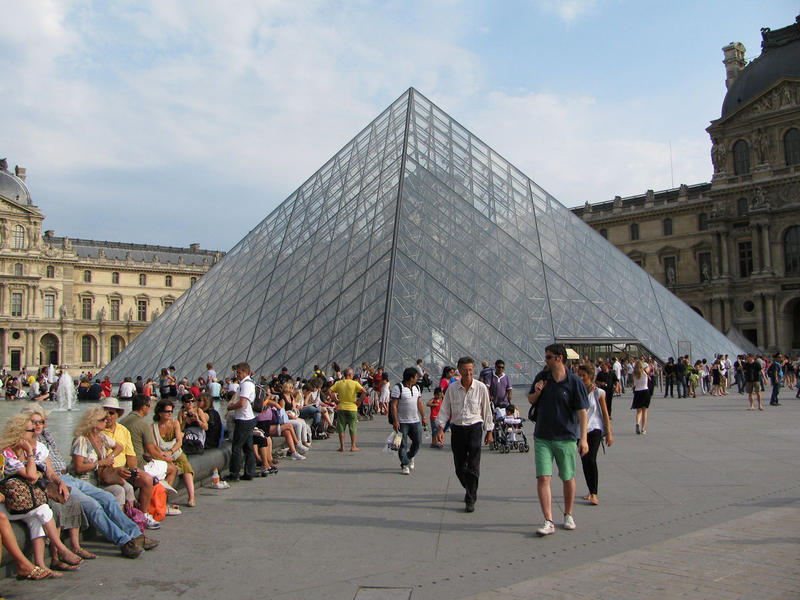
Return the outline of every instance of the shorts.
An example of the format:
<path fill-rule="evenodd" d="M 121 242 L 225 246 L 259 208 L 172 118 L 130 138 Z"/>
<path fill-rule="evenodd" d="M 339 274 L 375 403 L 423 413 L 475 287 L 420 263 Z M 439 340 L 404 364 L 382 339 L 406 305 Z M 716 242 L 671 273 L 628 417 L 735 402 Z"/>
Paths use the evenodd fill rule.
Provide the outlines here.
<path fill-rule="evenodd" d="M 357 411 L 353 411 L 339 410 L 337 413 L 336 433 L 344 433 L 348 428 L 351 436 L 356 434 L 358 417 Z"/>
<path fill-rule="evenodd" d="M 536 476 L 552 476 L 552 466 L 554 458 L 558 469 L 559 478 L 563 481 L 568 481 L 574 478 L 576 468 L 577 444 L 576 440 L 550 440 L 534 437 L 534 447 L 536 471 Z"/>
<path fill-rule="evenodd" d="M 746 382 L 746 390 L 748 394 L 756 393 L 760 393 L 761 391 L 761 384 L 758 382 Z"/>

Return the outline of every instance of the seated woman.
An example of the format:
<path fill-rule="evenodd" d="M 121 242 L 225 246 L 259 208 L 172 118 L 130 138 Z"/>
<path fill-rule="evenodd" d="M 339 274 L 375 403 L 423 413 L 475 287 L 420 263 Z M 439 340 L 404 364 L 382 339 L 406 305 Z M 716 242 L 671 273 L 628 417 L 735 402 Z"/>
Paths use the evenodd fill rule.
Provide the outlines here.
<path fill-rule="evenodd" d="M 298 390 L 295 390 L 292 382 L 287 382 L 280 387 L 281 392 L 278 403 L 284 409 L 295 432 L 297 438 L 303 446 L 307 449 L 311 447 L 311 431 L 304 419 L 299 418 L 299 409 L 298 404 L 302 405 L 302 396 Z"/>
<path fill-rule="evenodd" d="M 206 442 L 208 427 L 208 417 L 205 412 L 198 406 L 198 402 L 192 394 L 185 394 L 182 398 L 182 406 L 178 414 L 178 421 L 184 434 L 183 444 L 182 446 L 186 454 L 193 454 L 202 453 Z"/>
<path fill-rule="evenodd" d="M 90 395 L 91 383 L 88 378 L 83 378 L 80 382 L 77 388 L 77 400 L 88 400 Z"/>
<path fill-rule="evenodd" d="M 96 555 L 83 549 L 80 544 L 80 530 L 88 528 L 88 522 L 84 514 L 78 497 L 72 495 L 70 489 L 53 467 L 47 446 L 37 439 L 44 428 L 45 418 L 42 410 L 37 405 L 33 411 L 23 410 L 30 418 L 35 430 L 35 442 L 34 451 L 36 467 L 48 483 L 55 483 L 64 502 L 60 502 L 48 497 L 48 503 L 54 514 L 58 528 L 67 530 L 72 551 L 83 559 L 96 559 Z M 61 571 L 76 570 L 77 566 L 60 561 L 56 552 L 52 552 L 51 569 Z"/>
<path fill-rule="evenodd" d="M 299 408 L 299 417 L 302 419 L 312 418 L 319 431 L 324 432 L 333 426 L 332 419 L 326 407 L 321 403 L 319 390 L 316 388 L 316 383 L 307 383 L 302 386 L 300 400 L 297 401 L 295 408 Z"/>
<path fill-rule="evenodd" d="M 102 431 L 107 427 L 107 410 L 100 406 L 92 406 L 84 412 L 75 429 L 71 453 L 72 457 L 70 471 L 78 478 L 113 494 L 121 508 L 128 502 L 135 503 L 134 488 L 120 476 L 113 466 L 116 457 L 124 452 L 124 447 Z"/>
<path fill-rule="evenodd" d="M 254 452 L 261 465 L 261 470 L 260 474 L 263 478 L 270 474 L 277 474 L 278 468 L 275 464 L 272 455 L 273 451 L 273 447 L 270 436 L 264 433 L 264 430 L 257 426 L 253 429 Z"/>
<path fill-rule="evenodd" d="M 266 437 L 282 435 L 286 441 L 289 451 L 289 457 L 293 460 L 304 460 L 305 456 L 300 453 L 300 448 L 304 453 L 307 449 L 299 443 L 292 425 L 288 423 L 280 423 L 281 406 L 272 398 L 265 403 L 264 410 L 256 415 L 257 422 L 255 427 L 262 431 Z"/>
<path fill-rule="evenodd" d="M 222 422 L 220 414 L 214 407 L 212 397 L 206 393 L 201 393 L 198 404 L 200 408 L 207 417 L 207 424 L 205 448 L 216 448 L 220 445 L 222 434 Z"/>
<path fill-rule="evenodd" d="M 8 419 L 0 440 L 4 462 L 3 469 L 3 478 L 17 477 L 31 484 L 35 483 L 42 475 L 36 468 L 35 458 L 36 435 L 34 426 L 28 414 L 17 414 Z M 44 558 L 45 545 L 44 538 L 46 534 L 50 542 L 51 552 L 56 560 L 61 560 L 66 564 L 76 566 L 80 564 L 81 558 L 67 548 L 60 538 L 51 509 L 46 502 L 23 514 L 8 514 L 4 503 L 0 508 L 12 520 L 24 520 L 28 526 L 33 546 L 34 561 L 39 568 L 49 573 L 51 577 L 61 577 L 61 573 L 54 573 L 45 567 Z"/>
<path fill-rule="evenodd" d="M 183 435 L 179 421 L 172 418 L 174 407 L 170 400 L 162 399 L 156 405 L 153 417 L 154 422 L 153 428 L 156 445 L 164 452 L 170 453 L 174 463 L 183 479 L 188 492 L 188 499 L 187 506 L 192 507 L 196 506 L 194 482 L 194 472 L 186 455 L 182 449 Z"/>
<path fill-rule="evenodd" d="M 17 379 L 9 375 L 5 380 L 4 385 L 6 400 L 12 400 L 16 399 L 20 388 Z"/>

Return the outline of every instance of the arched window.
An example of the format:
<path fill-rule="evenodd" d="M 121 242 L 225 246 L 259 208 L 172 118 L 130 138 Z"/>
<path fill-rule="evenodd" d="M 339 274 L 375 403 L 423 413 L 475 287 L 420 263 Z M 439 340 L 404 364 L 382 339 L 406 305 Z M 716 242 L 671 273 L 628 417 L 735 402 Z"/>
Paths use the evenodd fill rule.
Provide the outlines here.
<path fill-rule="evenodd" d="M 146 286 L 147 284 L 147 278 L 146 274 L 139 274 L 139 285 L 142 286 Z"/>
<path fill-rule="evenodd" d="M 90 270 L 84 270 L 83 273 L 83 281 L 87 283 L 91 283 L 92 279 L 92 275 Z"/>
<path fill-rule="evenodd" d="M 743 140 L 739 140 L 733 145 L 734 163 L 734 171 L 736 175 L 746 174 L 750 172 L 750 163 L 749 146 L 747 142 Z"/>
<path fill-rule="evenodd" d="M 15 225 L 13 229 L 12 246 L 15 249 L 23 249 L 25 245 L 25 231 L 23 226 L 19 225 Z"/>
<path fill-rule="evenodd" d="M 21 263 L 15 263 L 14 266 L 14 275 L 20 278 L 23 274 L 23 267 Z"/>
<path fill-rule="evenodd" d="M 87 334 L 82 337 L 81 342 L 81 357 L 83 363 L 93 363 L 94 338 L 90 335 Z"/>
<path fill-rule="evenodd" d="M 634 223 L 630 225 L 630 239 L 633 240 L 638 240 L 639 238 L 639 227 L 637 223 Z"/>
<path fill-rule="evenodd" d="M 708 230 L 708 214 L 703 212 L 698 214 L 698 231 L 704 231 Z"/>
<path fill-rule="evenodd" d="M 800 275 L 800 226 L 793 226 L 788 229 L 784 236 L 785 275 Z"/>
<path fill-rule="evenodd" d="M 49 264 L 46 268 L 46 277 L 49 278 L 54 278 L 54 266 L 50 265 Z"/>
<path fill-rule="evenodd" d="M 673 233 L 673 223 L 671 218 L 665 218 L 663 222 L 663 236 L 671 236 Z"/>
<path fill-rule="evenodd" d="M 190 285 L 194 285 L 196 283 L 197 279 L 196 277 L 191 277 L 190 280 Z"/>
<path fill-rule="evenodd" d="M 800 164 L 800 131 L 796 128 L 792 128 L 784 135 L 784 147 L 786 162 L 787 165 L 791 165 Z"/>

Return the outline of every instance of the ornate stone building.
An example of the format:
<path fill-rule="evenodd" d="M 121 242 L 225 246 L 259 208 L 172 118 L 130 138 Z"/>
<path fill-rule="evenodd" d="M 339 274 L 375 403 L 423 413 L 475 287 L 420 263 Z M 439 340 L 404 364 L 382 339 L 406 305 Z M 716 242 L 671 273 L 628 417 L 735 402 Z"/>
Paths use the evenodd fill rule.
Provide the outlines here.
<path fill-rule="evenodd" d="M 24 367 L 32 368 L 51 363 L 68 365 L 74 369 L 95 371 L 106 364 L 165 310 L 221 257 L 221 253 L 201 249 L 195 244 L 187 248 L 75 239 L 55 236 L 52 230 L 42 233 L 43 213 L 33 203 L 27 186 L 25 169 L 18 167 L 11 173 L 4 158 L 0 163 L 0 368 L 16 371 Z"/>
<path fill-rule="evenodd" d="M 713 176 L 711 182 L 624 198 L 574 209 L 577 214 L 719 329 L 734 339 L 745 339 L 766 350 L 800 352 L 800 16 L 793 25 L 774 31 L 762 29 L 762 53 L 747 65 L 744 60 L 745 48 L 740 42 L 723 47 L 727 91 L 720 116 L 707 129 L 712 141 Z"/>

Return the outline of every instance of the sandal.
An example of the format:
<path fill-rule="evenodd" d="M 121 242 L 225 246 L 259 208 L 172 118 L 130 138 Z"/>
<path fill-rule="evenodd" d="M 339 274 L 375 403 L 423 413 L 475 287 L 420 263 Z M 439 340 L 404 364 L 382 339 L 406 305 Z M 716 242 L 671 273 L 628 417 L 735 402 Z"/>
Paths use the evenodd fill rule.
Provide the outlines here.
<path fill-rule="evenodd" d="M 196 505 L 196 500 L 194 499 L 190 500 L 188 500 L 186 504 L 187 507 L 195 507 Z"/>
<path fill-rule="evenodd" d="M 76 554 L 68 550 L 66 554 L 62 552 L 53 555 L 55 560 L 57 561 L 59 560 L 69 565 L 76 566 L 80 564 L 82 560 L 82 558 Z"/>
<path fill-rule="evenodd" d="M 55 574 L 51 571 L 38 566 L 34 566 L 30 572 L 26 574 L 17 573 L 16 578 L 19 580 L 28 580 L 37 581 L 53 577 Z"/>
<path fill-rule="evenodd" d="M 79 550 L 73 550 L 71 551 L 82 559 L 88 559 L 86 560 L 96 559 L 97 555 L 86 550 L 82 548 L 77 549 Z"/>
<path fill-rule="evenodd" d="M 55 559 L 51 560 L 50 569 L 54 571 L 75 571 L 81 568 L 77 565 L 70 564 L 54 558 Z"/>

